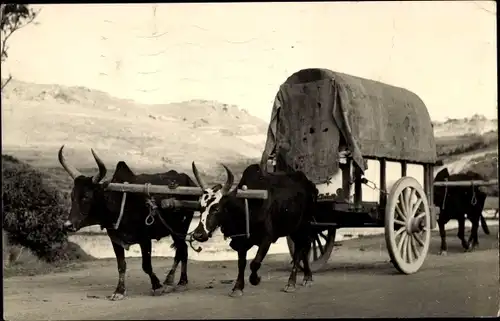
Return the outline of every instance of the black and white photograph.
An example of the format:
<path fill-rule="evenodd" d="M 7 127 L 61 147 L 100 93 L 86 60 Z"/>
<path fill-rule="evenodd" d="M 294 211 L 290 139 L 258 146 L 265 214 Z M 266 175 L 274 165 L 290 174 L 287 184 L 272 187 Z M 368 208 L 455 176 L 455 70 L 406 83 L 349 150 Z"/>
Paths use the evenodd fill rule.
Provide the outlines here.
<path fill-rule="evenodd" d="M 497 50 L 496 1 L 306 1 L 300 2 L 102 3 L 0 4 L 2 185 L 3 313 L 4 320 L 103 320 L 484 317 L 500 316 L 499 285 L 499 228 Z"/>

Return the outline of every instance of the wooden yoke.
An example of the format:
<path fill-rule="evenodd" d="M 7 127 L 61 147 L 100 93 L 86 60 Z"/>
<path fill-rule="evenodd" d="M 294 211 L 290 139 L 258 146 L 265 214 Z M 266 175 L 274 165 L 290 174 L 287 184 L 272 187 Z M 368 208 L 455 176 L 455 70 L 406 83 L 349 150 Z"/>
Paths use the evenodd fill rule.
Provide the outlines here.
<path fill-rule="evenodd" d="M 121 192 L 144 193 L 156 194 L 177 195 L 183 195 L 200 196 L 204 193 L 200 187 L 188 187 L 180 186 L 175 188 L 171 188 L 165 185 L 157 185 L 133 184 L 109 183 L 105 188 L 106 190 L 113 191 Z M 268 199 L 268 194 L 267 190 L 238 190 L 236 197 L 242 198 L 257 199 Z"/>

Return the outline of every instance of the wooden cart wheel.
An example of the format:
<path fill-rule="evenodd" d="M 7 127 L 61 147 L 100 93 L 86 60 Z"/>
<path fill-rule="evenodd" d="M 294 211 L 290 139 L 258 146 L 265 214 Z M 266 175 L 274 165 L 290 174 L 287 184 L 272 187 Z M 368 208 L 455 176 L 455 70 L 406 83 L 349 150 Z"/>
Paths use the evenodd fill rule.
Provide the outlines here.
<path fill-rule="evenodd" d="M 402 177 L 394 184 L 388 197 L 385 213 L 385 239 L 391 261 L 398 271 L 405 274 L 411 274 L 417 272 L 422 265 L 426 257 L 429 248 L 431 236 L 431 217 L 427 197 L 423 189 L 416 179 L 410 177 Z"/>
<path fill-rule="evenodd" d="M 330 257 L 334 247 L 334 243 L 336 234 L 336 228 L 330 228 L 322 231 L 318 231 L 313 239 L 314 240 L 311 244 L 311 249 L 309 253 L 309 264 L 312 272 L 315 272 L 321 269 L 328 261 Z M 287 238 L 287 242 L 290 254 L 293 258 L 294 248 L 294 243 L 289 236 Z M 303 265 L 302 260 L 299 264 L 299 269 L 303 271 Z"/>

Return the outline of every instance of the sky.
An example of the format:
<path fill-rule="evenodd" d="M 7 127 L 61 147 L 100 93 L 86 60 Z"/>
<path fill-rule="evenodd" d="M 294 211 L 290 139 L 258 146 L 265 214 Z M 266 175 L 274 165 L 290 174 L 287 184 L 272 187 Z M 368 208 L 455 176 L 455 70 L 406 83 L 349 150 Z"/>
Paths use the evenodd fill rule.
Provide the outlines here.
<path fill-rule="evenodd" d="M 155 104 L 197 99 L 215 100 L 236 105 L 269 122 L 273 101 L 280 84 L 291 74 L 301 69 L 319 67 L 380 81 L 409 89 L 419 95 L 425 103 L 433 120 L 468 117 L 476 113 L 492 118 L 497 117 L 496 3 L 492 1 L 461 1 L 395 2 L 220 3 L 126 4 L 54 4 L 33 6 L 41 11 L 37 19 L 38 24 L 25 27 L 10 38 L 8 61 L 2 67 L 2 78 L 10 72 L 15 79 L 39 83 L 83 86 L 108 92 L 114 96 Z"/>

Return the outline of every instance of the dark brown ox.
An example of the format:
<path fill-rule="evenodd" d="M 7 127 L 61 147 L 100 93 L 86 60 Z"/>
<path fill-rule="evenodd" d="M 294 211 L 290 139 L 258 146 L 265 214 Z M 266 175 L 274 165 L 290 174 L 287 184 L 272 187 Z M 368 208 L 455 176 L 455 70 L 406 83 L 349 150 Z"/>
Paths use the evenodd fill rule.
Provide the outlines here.
<path fill-rule="evenodd" d="M 193 161 L 192 168 L 196 179 L 203 190 L 203 194 L 200 198 L 201 212 L 200 222 L 192 236 L 198 241 L 203 242 L 207 241 L 219 226 L 224 236 L 232 239 L 230 243 L 231 248 L 238 252 L 238 276 L 230 296 L 242 296 L 245 283 L 244 275 L 247 259 L 247 251 L 255 245 L 259 247 L 257 253 L 250 265 L 251 273 L 249 280 L 252 285 L 258 285 L 261 279 L 258 275 L 258 270 L 272 243 L 276 242 L 281 237 L 290 236 L 296 246 L 296 250 L 293 256 L 293 265 L 291 274 L 284 292 L 293 292 L 295 288 L 298 263 L 302 260 L 304 264 L 304 276 L 303 285 L 312 285 L 312 275 L 307 258 L 311 244 L 311 232 L 310 221 L 314 211 L 318 191 L 313 183 L 301 172 L 263 174 L 258 164 L 251 165 L 246 168 L 240 181 L 236 188 L 231 190 L 234 179 L 232 172 L 224 165 L 228 177 L 226 182 L 223 186 L 217 185 L 211 188 L 202 180 Z M 246 220 L 244 199 L 236 197 L 237 189 L 244 189 L 243 185 L 253 189 L 268 190 L 268 199 L 248 199 L 250 227 L 250 238 L 246 236 Z"/>
<path fill-rule="evenodd" d="M 65 160 L 63 153 L 64 144 L 59 151 L 58 157 L 61 164 L 75 182 L 71 194 L 71 210 L 65 226 L 69 232 L 74 232 L 89 225 L 99 225 L 106 230 L 112 244 L 117 261 L 119 278 L 116 289 L 111 297 L 112 301 L 121 299 L 126 295 L 125 278 L 126 269 L 125 252 L 133 244 L 140 244 L 142 256 L 142 269 L 150 278 L 153 294 L 157 294 L 177 290 L 184 290 L 188 283 L 187 270 L 188 250 L 185 237 L 195 211 L 184 209 L 162 209 L 159 205 L 157 210 L 163 221 L 157 216 L 151 225 L 146 225 L 146 219 L 151 212 L 151 206 L 146 203 L 147 198 L 145 194 L 133 193 L 128 193 L 123 212 L 123 216 L 118 228 L 113 228 L 119 217 L 123 193 L 104 190 L 107 184 L 100 184 L 106 174 L 106 167 L 102 161 L 92 149 L 92 153 L 99 169 L 98 174 L 92 177 L 84 176 L 74 167 Z M 120 183 L 164 185 L 176 184 L 180 186 L 197 186 L 189 176 L 172 170 L 164 173 L 135 175 L 124 161 L 119 161 L 110 183 Z M 152 239 L 158 240 L 169 235 L 173 238 L 173 246 L 176 250 L 173 265 L 166 277 L 163 287 L 153 270 L 151 261 Z M 179 263 L 181 263 L 181 274 L 177 287 L 173 287 L 175 274 Z M 159 204 L 162 196 L 151 194 L 154 204 Z M 188 196 L 181 199 L 197 201 L 197 196 Z"/>
<path fill-rule="evenodd" d="M 447 249 L 445 225 L 449 220 L 454 219 L 458 220 L 458 237 L 461 241 L 462 247 L 466 250 L 472 250 L 479 244 L 478 239 L 478 228 L 480 222 L 485 234 L 490 234 L 489 229 L 482 213 L 483 211 L 486 198 L 486 194 L 482 191 L 479 186 L 436 186 L 434 189 L 434 204 L 440 208 L 440 213 L 438 219 L 438 223 L 441 239 L 440 255 L 446 255 Z M 435 177 L 435 182 L 444 181 L 458 181 L 485 180 L 482 176 L 471 171 L 464 173 L 450 175 L 447 168 L 443 168 Z M 467 216 L 472 225 L 469 240 L 465 240 L 465 220 Z"/>

